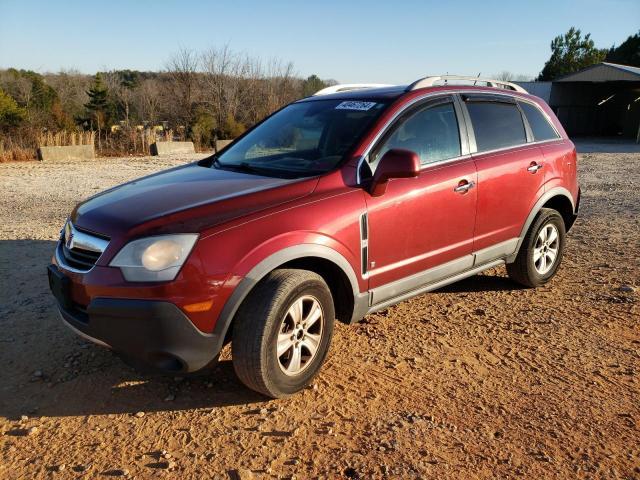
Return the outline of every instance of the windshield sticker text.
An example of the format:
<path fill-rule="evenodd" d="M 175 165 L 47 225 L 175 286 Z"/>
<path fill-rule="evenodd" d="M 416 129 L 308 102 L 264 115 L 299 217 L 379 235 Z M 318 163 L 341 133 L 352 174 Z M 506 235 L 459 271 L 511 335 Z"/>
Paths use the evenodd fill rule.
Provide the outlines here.
<path fill-rule="evenodd" d="M 339 104 L 335 107 L 337 109 L 356 110 L 363 111 L 367 111 L 377 104 L 374 102 L 352 101 L 344 101 Z"/>

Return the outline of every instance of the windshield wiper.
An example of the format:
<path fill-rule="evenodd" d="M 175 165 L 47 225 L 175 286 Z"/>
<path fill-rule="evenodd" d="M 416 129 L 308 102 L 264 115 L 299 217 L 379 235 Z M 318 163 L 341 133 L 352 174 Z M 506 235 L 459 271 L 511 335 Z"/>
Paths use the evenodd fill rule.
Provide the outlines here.
<path fill-rule="evenodd" d="M 234 163 L 224 163 L 220 162 L 217 158 L 214 158 L 213 165 L 215 168 L 228 170 L 245 173 L 255 174 L 265 176 L 272 176 L 275 174 L 281 173 L 265 167 L 260 167 L 253 165 L 248 162 Z"/>
<path fill-rule="evenodd" d="M 214 158 L 212 164 L 214 168 L 258 175 L 281 178 L 297 178 L 317 175 L 323 173 L 323 171 L 293 171 L 276 168 L 263 167 L 257 166 L 248 162 L 234 163 L 225 163 L 221 162 L 216 158 Z"/>

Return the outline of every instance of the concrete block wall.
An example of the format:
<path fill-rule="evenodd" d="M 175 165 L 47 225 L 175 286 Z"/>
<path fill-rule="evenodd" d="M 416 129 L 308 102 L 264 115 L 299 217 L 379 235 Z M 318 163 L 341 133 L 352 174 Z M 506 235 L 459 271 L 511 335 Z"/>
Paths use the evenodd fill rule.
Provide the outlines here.
<path fill-rule="evenodd" d="M 195 153 L 195 150 L 193 142 L 187 142 L 175 141 L 169 142 L 163 141 L 159 141 L 151 144 L 151 155 L 163 155 L 184 154 Z"/>
<path fill-rule="evenodd" d="M 75 145 L 73 146 L 44 146 L 38 148 L 38 159 L 42 161 L 55 161 L 78 160 L 87 160 L 95 158 L 94 145 Z"/>

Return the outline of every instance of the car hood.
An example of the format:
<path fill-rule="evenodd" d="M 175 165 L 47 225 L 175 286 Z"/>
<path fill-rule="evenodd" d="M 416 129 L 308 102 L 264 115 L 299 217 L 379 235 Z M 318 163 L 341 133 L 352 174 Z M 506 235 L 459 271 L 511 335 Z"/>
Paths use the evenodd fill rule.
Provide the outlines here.
<path fill-rule="evenodd" d="M 275 178 L 205 167 L 194 163 L 165 171 L 129 182 L 98 194 L 78 204 L 71 215 L 72 222 L 78 227 L 111 237 L 141 233 L 150 234 L 184 232 L 200 232 L 204 229 L 311 194 L 319 179 L 287 179 Z"/>

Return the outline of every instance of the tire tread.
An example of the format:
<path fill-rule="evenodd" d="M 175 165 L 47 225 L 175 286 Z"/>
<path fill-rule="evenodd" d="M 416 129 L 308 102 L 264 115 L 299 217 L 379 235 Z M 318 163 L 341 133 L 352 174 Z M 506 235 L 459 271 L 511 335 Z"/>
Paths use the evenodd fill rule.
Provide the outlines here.
<path fill-rule="evenodd" d="M 560 264 L 564 246 L 564 239 L 565 231 L 563 227 L 559 233 L 562 237 L 561 242 L 561 247 L 557 264 L 554 268 L 553 274 L 544 279 L 537 278 L 530 270 L 529 259 L 530 253 L 534 243 L 534 237 L 542 225 L 548 223 L 549 220 L 554 217 L 559 220 L 564 228 L 564 222 L 560 213 L 553 209 L 547 208 L 542 208 L 531 225 L 526 234 L 514 262 L 506 265 L 507 272 L 510 279 L 528 288 L 534 288 L 542 285 L 551 279 L 555 274 Z"/>
<path fill-rule="evenodd" d="M 315 272 L 297 269 L 277 269 L 270 273 L 262 280 L 255 287 L 239 308 L 234 321 L 232 345 L 232 360 L 235 372 L 239 378 L 247 387 L 271 397 L 278 398 L 286 397 L 275 386 L 267 368 L 268 364 L 264 350 L 265 338 L 269 331 L 270 323 L 281 320 L 273 317 L 280 301 L 301 284 L 310 281 L 319 282 L 329 291 L 323 278 Z"/>

